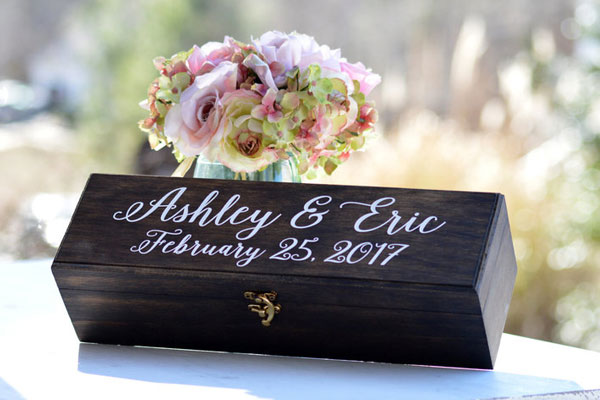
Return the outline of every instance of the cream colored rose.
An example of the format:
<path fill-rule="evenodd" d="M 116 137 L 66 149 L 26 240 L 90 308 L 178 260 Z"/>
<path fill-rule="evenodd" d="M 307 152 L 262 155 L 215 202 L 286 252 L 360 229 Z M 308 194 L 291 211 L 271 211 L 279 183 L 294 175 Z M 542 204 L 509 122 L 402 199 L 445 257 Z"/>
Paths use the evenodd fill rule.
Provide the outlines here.
<path fill-rule="evenodd" d="M 270 143 L 262 130 L 262 122 L 252 117 L 252 109 L 261 103 L 262 97 L 254 91 L 240 89 L 226 94 L 222 97 L 223 114 L 219 126 L 205 154 L 211 160 L 217 160 L 232 170 L 240 172 L 253 172 L 262 169 L 278 159 L 274 150 L 267 147 Z"/>

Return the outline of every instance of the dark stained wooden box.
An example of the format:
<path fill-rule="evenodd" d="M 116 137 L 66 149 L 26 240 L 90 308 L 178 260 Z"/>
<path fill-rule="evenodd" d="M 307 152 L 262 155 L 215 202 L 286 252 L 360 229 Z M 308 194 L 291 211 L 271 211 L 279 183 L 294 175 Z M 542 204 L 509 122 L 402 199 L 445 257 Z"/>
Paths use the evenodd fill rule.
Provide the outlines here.
<path fill-rule="evenodd" d="M 80 341 L 86 342 L 167 347 L 493 369 L 516 274 L 516 264 L 504 198 L 501 194 L 307 184 L 296 184 L 92 174 L 51 268 Z M 273 291 L 278 295 L 265 301 L 261 294 Z"/>

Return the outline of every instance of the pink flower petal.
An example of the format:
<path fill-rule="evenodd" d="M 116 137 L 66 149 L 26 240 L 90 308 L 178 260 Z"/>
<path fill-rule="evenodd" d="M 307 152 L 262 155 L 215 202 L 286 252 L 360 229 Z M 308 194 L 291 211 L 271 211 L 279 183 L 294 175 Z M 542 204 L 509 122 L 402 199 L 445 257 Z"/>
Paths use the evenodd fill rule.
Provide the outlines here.
<path fill-rule="evenodd" d="M 251 112 L 252 117 L 260 120 L 264 119 L 264 118 L 267 114 L 267 113 L 264 106 L 262 105 L 258 105 L 254 107 L 253 108 Z"/>
<path fill-rule="evenodd" d="M 272 107 L 277 95 L 277 90 L 272 90 L 274 89 L 270 88 L 269 89 L 265 95 L 262 100 L 262 104 L 266 106 Z"/>
<path fill-rule="evenodd" d="M 271 73 L 269 66 L 255 54 L 251 54 L 243 61 L 243 65 L 253 70 L 258 76 L 262 83 L 275 90 L 277 90 L 277 86 L 276 86 Z"/>
<path fill-rule="evenodd" d="M 282 112 L 278 111 L 271 113 L 268 114 L 267 118 L 269 122 L 274 123 L 279 121 L 283 116 Z"/>

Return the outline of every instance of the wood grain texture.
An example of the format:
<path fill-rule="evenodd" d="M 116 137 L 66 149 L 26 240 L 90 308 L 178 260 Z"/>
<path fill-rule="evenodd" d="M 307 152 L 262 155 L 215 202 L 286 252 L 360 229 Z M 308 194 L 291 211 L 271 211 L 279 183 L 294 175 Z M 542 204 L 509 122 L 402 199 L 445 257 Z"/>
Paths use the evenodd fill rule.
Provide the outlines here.
<path fill-rule="evenodd" d="M 281 299 L 283 309 L 269 328 L 263 327 L 255 315 L 246 310 L 246 302 L 241 295 L 239 299 L 183 298 L 176 296 L 153 296 L 117 292 L 113 293 L 71 290 L 61 291 L 81 341 L 133 345 L 143 345 L 284 355 L 351 359 L 375 361 L 429 364 L 489 368 L 491 364 L 480 317 L 467 314 L 435 313 L 422 311 L 381 309 L 297 303 Z"/>
<path fill-rule="evenodd" d="M 504 200 L 499 194 L 322 185 L 292 184 L 130 176 L 91 175 L 54 262 L 52 270 L 80 340 L 102 343 L 157 346 L 484 368 L 493 367 L 511 293 L 516 266 Z M 263 254 L 244 267 L 236 266 L 234 257 L 162 253 L 159 245 L 147 254 L 132 252 L 154 229 L 173 233 L 177 228 L 197 241 L 217 246 L 240 245 L 265 250 Z M 173 222 L 172 215 L 187 204 L 192 212 L 215 190 L 219 191 L 209 205 L 213 215 L 239 194 L 234 206 L 222 215 L 232 216 L 238 207 L 248 207 L 237 214 L 268 211 L 281 217 L 246 241 L 235 238 L 241 229 L 253 228 L 251 223 L 200 226 L 197 222 Z M 248 311 L 244 291 L 277 291 L 282 310 L 269 328 L 263 327 L 256 314 Z M 143 219 L 130 222 L 113 218 L 114 212 L 132 210 L 141 213 L 164 200 L 165 194 L 184 187 L 179 198 L 171 203 L 172 209 L 160 208 Z M 299 212 L 312 206 L 323 215 L 321 222 L 303 230 L 290 223 Z M 373 244 L 404 243 L 410 246 L 381 266 L 385 248 L 377 259 Z M 286 238 L 297 238 L 295 249 L 298 260 L 280 260 L 269 257 L 281 250 L 280 242 Z M 373 210 L 367 206 L 391 197 L 393 204 L 378 208 L 360 226 L 382 228 L 357 233 L 356 222 Z M 401 230 L 390 235 L 387 229 L 396 216 L 402 216 L 397 228 L 414 216 L 413 231 Z M 340 262 L 327 262 L 343 240 L 353 243 Z M 414 226 L 429 216 L 436 216 L 424 231 L 444 222 L 443 226 L 422 235 Z M 309 200 L 329 197 L 329 203 L 317 206 Z M 316 221 L 304 214 L 300 222 Z"/>
<path fill-rule="evenodd" d="M 315 277 L 299 277 L 295 276 L 176 270 L 163 270 L 151 268 L 129 268 L 95 265 L 54 263 L 53 272 L 60 288 L 104 292 L 118 292 L 168 296 L 201 297 L 220 299 L 236 299 L 246 290 L 262 291 L 275 290 L 287 300 L 325 305 L 344 305 L 358 307 L 417 310 L 479 315 L 481 311 L 476 294 L 471 288 L 403 283 Z"/>
<path fill-rule="evenodd" d="M 516 261 L 506 206 L 503 195 L 499 201 L 491 231 L 491 235 L 488 241 L 488 250 L 484 259 L 478 281 L 475 285 L 480 301 L 486 334 L 492 359 L 494 362 L 499 348 L 501 334 L 504 328 L 517 271 Z"/>
<path fill-rule="evenodd" d="M 471 286 L 477 275 L 494 209 L 498 198 L 497 194 L 323 185 L 162 178 L 156 177 L 95 175 L 91 177 L 56 257 L 56 261 L 68 263 L 89 263 L 214 271 L 241 271 L 255 273 L 351 278 L 447 285 Z M 283 215 L 277 221 L 250 239 L 242 241 L 235 239 L 236 233 L 249 225 L 231 225 L 199 227 L 197 223 L 175 223 L 160 221 L 161 210 L 138 222 L 115 221 L 111 216 L 117 211 L 127 210 L 134 202 L 142 201 L 147 209 L 150 202 L 179 187 L 186 187 L 185 192 L 178 203 L 191 205 L 194 210 L 211 191 L 218 190 L 220 195 L 209 205 L 215 211 L 219 210 L 232 195 L 241 194 L 238 205 Z M 178 228 L 184 230 L 180 236 L 189 233 L 202 244 L 224 245 L 242 243 L 246 246 L 268 250 L 265 255 L 246 267 L 236 267 L 233 258 L 165 254 L 156 250 L 144 255 L 132 253 L 130 248 L 147 239 L 146 232 L 153 229 L 173 230 Z M 385 224 L 394 210 L 406 220 L 418 212 L 421 217 L 434 216 L 447 223 L 440 230 L 426 235 L 402 231 L 390 236 L 383 229 L 366 233 L 358 233 L 353 230 L 353 222 L 369 210 L 365 207 L 349 205 L 340 210 L 340 203 L 350 201 L 369 203 L 384 197 L 392 197 L 396 202 L 368 220 L 369 227 Z M 341 240 L 351 240 L 355 245 L 367 241 L 373 243 L 406 243 L 411 246 L 386 265 L 366 265 L 368 260 L 355 264 L 324 263 L 324 259 L 334 254 L 334 245 Z M 332 202 L 321 209 L 330 211 L 319 225 L 309 229 L 293 229 L 289 223 L 293 216 L 302 210 L 305 203 L 316 196 L 332 196 Z M 318 237 L 319 241 L 310 245 L 315 261 L 280 261 L 267 258 L 280 250 L 279 242 L 288 236 L 301 240 Z"/>

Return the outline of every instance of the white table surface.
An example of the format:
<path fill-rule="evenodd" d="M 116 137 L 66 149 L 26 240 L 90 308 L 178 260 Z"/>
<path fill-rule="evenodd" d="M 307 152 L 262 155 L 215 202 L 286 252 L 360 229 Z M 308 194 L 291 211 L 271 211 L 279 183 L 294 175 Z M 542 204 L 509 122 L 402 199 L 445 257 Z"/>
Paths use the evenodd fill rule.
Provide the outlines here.
<path fill-rule="evenodd" d="M 50 271 L 51 260 L 0 263 L 0 400 L 23 399 L 240 399 L 479 399 L 600 388 L 600 353 L 504 334 L 495 370 L 489 371 L 297 358 L 90 344 L 79 344 Z"/>

